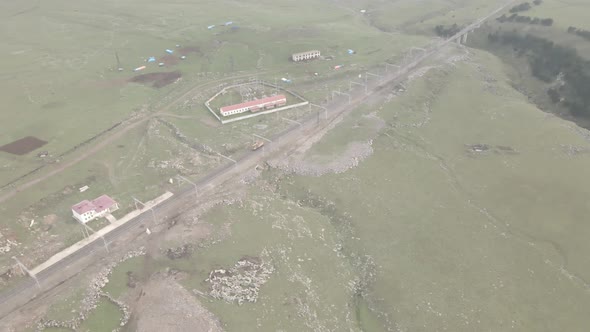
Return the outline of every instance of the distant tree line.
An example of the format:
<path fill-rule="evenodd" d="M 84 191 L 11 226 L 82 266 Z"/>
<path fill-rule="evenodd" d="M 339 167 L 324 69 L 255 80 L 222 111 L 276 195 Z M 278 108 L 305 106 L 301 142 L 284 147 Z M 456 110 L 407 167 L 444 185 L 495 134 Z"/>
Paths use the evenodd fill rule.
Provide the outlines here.
<path fill-rule="evenodd" d="M 461 31 L 463 27 L 456 25 L 458 24 L 453 24 L 453 25 L 446 27 L 442 25 L 438 25 L 435 27 L 435 31 L 438 36 L 443 37 L 450 37 Z"/>
<path fill-rule="evenodd" d="M 575 34 L 585 39 L 590 40 L 590 31 L 576 28 L 577 27 L 570 26 L 567 31 L 568 33 Z"/>
<path fill-rule="evenodd" d="M 488 34 L 488 39 L 492 42 L 511 46 L 521 56 L 526 56 L 531 68 L 532 74 L 539 79 L 545 82 L 558 82 L 546 92 L 553 102 L 561 102 L 574 116 L 585 117 L 590 117 L 590 70 L 590 62 L 580 57 L 574 49 L 557 45 L 549 40 L 530 35 L 522 35 L 515 32 L 497 32 Z"/>
<path fill-rule="evenodd" d="M 526 24 L 539 25 L 550 26 L 554 23 L 553 19 L 549 18 L 543 18 L 545 19 L 538 18 L 534 18 L 526 16 L 522 16 L 517 14 L 513 14 L 507 17 L 504 13 L 503 15 L 497 18 L 496 20 L 501 23 L 508 22 L 524 23 Z"/>
<path fill-rule="evenodd" d="M 531 7 L 530 3 L 526 2 L 520 4 L 515 6 L 510 9 L 510 13 L 515 13 L 529 10 Z"/>
<path fill-rule="evenodd" d="M 510 11 L 510 13 L 514 13 L 526 11 L 532 8 L 532 7 L 529 2 L 525 2 L 511 8 Z M 533 3 L 537 6 L 541 4 L 542 4 L 542 0 L 534 0 Z"/>

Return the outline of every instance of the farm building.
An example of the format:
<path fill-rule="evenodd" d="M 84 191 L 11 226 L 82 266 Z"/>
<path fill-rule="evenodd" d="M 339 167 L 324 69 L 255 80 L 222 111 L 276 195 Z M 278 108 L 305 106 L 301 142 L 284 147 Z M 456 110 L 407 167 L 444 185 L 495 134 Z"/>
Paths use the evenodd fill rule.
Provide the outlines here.
<path fill-rule="evenodd" d="M 273 96 L 254 100 L 234 105 L 226 106 L 220 108 L 220 112 L 222 116 L 227 116 L 241 113 L 249 111 L 256 112 L 265 109 L 271 109 L 277 106 L 282 106 L 286 105 L 286 97 L 282 95 Z"/>
<path fill-rule="evenodd" d="M 320 57 L 320 51 L 316 50 L 312 50 L 312 51 L 303 52 L 299 53 L 296 53 L 292 55 L 292 60 L 296 62 L 306 60 L 315 59 Z"/>
<path fill-rule="evenodd" d="M 104 216 L 108 213 L 114 212 L 119 208 L 118 203 L 108 196 L 107 195 L 103 195 L 91 201 L 85 200 L 72 206 L 73 217 L 84 224 L 96 218 Z"/>

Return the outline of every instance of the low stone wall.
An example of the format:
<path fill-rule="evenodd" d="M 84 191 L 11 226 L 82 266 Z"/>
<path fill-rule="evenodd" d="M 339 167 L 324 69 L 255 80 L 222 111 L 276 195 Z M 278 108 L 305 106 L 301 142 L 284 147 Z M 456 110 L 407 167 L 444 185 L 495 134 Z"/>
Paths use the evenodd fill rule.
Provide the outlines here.
<path fill-rule="evenodd" d="M 111 295 L 101 290 L 109 283 L 109 277 L 116 266 L 125 261 L 132 258 L 145 255 L 145 248 L 142 247 L 137 250 L 131 251 L 122 256 L 118 261 L 110 263 L 93 278 L 89 285 L 85 296 L 80 305 L 81 308 L 77 316 L 67 321 L 49 320 L 42 319 L 37 325 L 36 331 L 41 332 L 48 328 L 64 328 L 76 331 L 84 320 L 86 320 L 90 313 L 97 307 L 101 297 L 105 297 L 112 303 L 119 307 L 122 313 L 119 328 L 114 329 L 113 332 L 117 332 L 128 323 L 130 316 L 130 311 L 128 306 L 122 302 L 113 298 Z"/>

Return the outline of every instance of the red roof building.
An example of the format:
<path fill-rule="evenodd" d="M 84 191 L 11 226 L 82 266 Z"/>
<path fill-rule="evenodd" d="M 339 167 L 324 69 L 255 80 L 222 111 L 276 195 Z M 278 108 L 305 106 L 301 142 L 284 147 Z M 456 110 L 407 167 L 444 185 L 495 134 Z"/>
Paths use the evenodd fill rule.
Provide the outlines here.
<path fill-rule="evenodd" d="M 92 202 L 88 201 L 89 200 L 85 200 L 78 203 L 76 205 L 72 206 L 72 210 L 81 215 L 89 211 L 91 211 L 95 209 L 95 207 Z"/>
<path fill-rule="evenodd" d="M 107 214 L 115 211 L 119 208 L 118 203 L 108 196 L 107 195 L 103 195 L 91 201 L 85 200 L 78 203 L 72 207 L 73 217 L 83 223 L 86 223 L 96 218 L 101 217 Z"/>
<path fill-rule="evenodd" d="M 282 106 L 286 105 L 286 97 L 283 95 L 277 95 L 275 96 L 267 97 L 229 106 L 225 106 L 220 108 L 220 112 L 222 116 L 227 116 L 241 113 L 249 111 L 254 112 L 258 111 L 262 109 L 271 109 L 277 106 Z"/>
<path fill-rule="evenodd" d="M 95 207 L 95 212 L 99 213 L 103 211 L 111 209 L 114 205 L 118 205 L 117 204 L 113 199 L 106 195 L 103 195 L 99 197 L 92 201 L 92 203 Z"/>

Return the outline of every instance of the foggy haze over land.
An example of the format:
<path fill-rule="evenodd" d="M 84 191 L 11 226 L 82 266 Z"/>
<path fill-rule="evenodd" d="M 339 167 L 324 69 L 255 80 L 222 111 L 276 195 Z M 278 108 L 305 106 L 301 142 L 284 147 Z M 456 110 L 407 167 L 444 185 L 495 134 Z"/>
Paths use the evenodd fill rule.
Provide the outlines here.
<path fill-rule="evenodd" d="M 270 0 L 166 2 L 127 0 L 93 2 L 24 0 L 17 2 L 0 0 L 0 94 L 4 103 L 0 119 L 0 331 L 587 331 L 590 294 L 589 224 L 590 170 L 590 0 L 483 1 L 397 0 Z"/>

